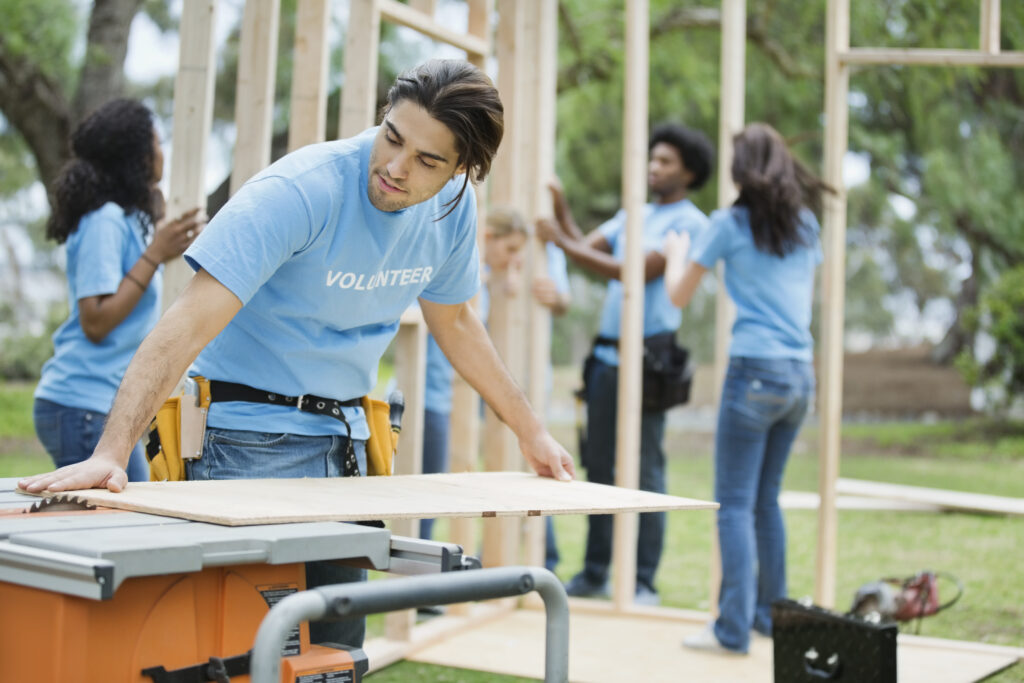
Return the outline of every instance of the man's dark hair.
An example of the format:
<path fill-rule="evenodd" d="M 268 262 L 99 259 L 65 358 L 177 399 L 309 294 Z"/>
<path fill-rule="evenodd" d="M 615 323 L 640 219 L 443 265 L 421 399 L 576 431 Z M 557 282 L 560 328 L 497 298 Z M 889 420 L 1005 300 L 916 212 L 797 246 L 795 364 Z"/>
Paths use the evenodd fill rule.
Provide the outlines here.
<path fill-rule="evenodd" d="M 711 175 L 714 165 L 714 148 L 709 139 L 702 132 L 669 122 L 656 126 L 651 134 L 649 142 L 649 152 L 659 143 L 666 143 L 676 148 L 687 170 L 691 171 L 694 176 L 687 189 L 696 190 L 703 186 Z"/>
<path fill-rule="evenodd" d="M 487 75 L 468 62 L 457 60 L 431 60 L 398 76 L 388 93 L 384 114 L 399 102 L 405 100 L 418 104 L 432 117 L 446 126 L 455 137 L 458 165 L 464 164 L 466 171 L 464 183 L 458 195 L 446 205 L 450 214 L 463 195 L 471 179 L 475 182 L 482 181 L 489 172 L 491 163 L 503 136 L 503 107 L 497 90 Z"/>
<path fill-rule="evenodd" d="M 116 203 L 127 212 L 138 211 L 144 228 L 149 229 L 157 212 L 152 189 L 154 156 L 153 151 L 154 126 L 152 112 L 139 102 L 131 99 L 118 99 L 106 103 L 85 119 L 71 135 L 70 143 L 73 157 L 62 169 L 53 186 L 53 210 L 47 224 L 47 237 L 63 244 L 75 230 L 82 216 L 101 207 L 108 201 Z"/>

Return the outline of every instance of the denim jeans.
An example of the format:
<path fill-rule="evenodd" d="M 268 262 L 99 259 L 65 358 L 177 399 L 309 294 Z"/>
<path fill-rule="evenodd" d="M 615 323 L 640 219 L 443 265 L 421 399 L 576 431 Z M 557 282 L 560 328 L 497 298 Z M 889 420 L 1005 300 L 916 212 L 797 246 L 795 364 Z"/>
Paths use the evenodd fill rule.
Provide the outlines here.
<path fill-rule="evenodd" d="M 719 642 L 727 648 L 744 652 L 748 649 L 751 629 L 771 635 L 770 609 L 773 601 L 786 596 L 786 540 L 784 522 L 778 500 L 785 466 L 794 440 L 813 400 L 815 384 L 811 363 L 789 359 L 763 359 L 732 357 L 728 369 L 719 413 L 715 450 L 715 499 L 719 503 L 718 530 L 722 561 L 722 578 L 719 601 L 719 616 L 713 627 Z"/>
<path fill-rule="evenodd" d="M 37 436 L 56 466 L 61 467 L 83 461 L 91 456 L 101 436 L 106 418 L 106 414 L 85 409 L 69 407 L 37 397 L 34 402 L 33 417 Z M 130 481 L 149 481 L 149 468 L 141 444 L 136 444 L 131 454 L 126 470 Z"/>
<path fill-rule="evenodd" d="M 279 478 L 324 478 L 341 476 L 348 439 L 338 435 L 314 436 L 264 433 L 208 427 L 205 434 L 202 458 L 186 462 L 186 471 L 188 480 Z M 332 643 L 361 647 L 365 636 L 365 617 L 334 622 L 310 622 L 310 641 L 317 644 Z M 306 588 L 366 580 L 366 570 L 337 565 L 329 561 L 306 562 Z M 366 472 L 365 441 L 352 441 L 361 472 Z"/>
<path fill-rule="evenodd" d="M 591 368 L 587 383 L 587 444 L 583 464 L 587 471 L 587 481 L 612 485 L 615 480 L 615 454 L 618 369 L 596 359 Z M 644 411 L 641 421 L 640 466 L 640 490 L 665 493 L 665 457 L 662 445 L 665 427 L 665 412 L 652 412 Z M 654 591 L 654 581 L 663 546 L 666 516 L 664 512 L 640 513 L 637 549 L 636 585 Z M 593 583 L 602 584 L 607 581 L 612 548 L 613 515 L 590 515 L 588 519 L 588 530 L 584 569 L 585 576 Z"/>

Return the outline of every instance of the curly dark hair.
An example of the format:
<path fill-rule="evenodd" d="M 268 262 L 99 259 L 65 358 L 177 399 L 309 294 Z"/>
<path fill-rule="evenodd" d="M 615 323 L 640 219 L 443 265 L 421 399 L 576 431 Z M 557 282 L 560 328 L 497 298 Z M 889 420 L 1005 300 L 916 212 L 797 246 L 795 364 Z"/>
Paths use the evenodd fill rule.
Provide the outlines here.
<path fill-rule="evenodd" d="M 693 173 L 693 178 L 687 188 L 691 190 L 697 190 L 704 185 L 712 173 L 714 166 L 714 148 L 710 140 L 702 132 L 674 123 L 664 123 L 655 127 L 651 133 L 649 140 L 649 152 L 659 143 L 665 143 L 675 148 L 678 152 L 686 169 Z"/>
<path fill-rule="evenodd" d="M 52 196 L 53 209 L 47 224 L 47 237 L 61 244 L 77 229 L 81 217 L 109 201 L 115 202 L 127 212 L 136 211 L 141 214 L 143 229 L 149 231 L 157 213 L 152 185 L 154 158 L 153 145 L 154 125 L 152 112 L 138 101 L 129 99 L 116 99 L 105 104 L 90 115 L 75 129 L 70 138 L 72 159 L 65 164 L 54 184 Z"/>

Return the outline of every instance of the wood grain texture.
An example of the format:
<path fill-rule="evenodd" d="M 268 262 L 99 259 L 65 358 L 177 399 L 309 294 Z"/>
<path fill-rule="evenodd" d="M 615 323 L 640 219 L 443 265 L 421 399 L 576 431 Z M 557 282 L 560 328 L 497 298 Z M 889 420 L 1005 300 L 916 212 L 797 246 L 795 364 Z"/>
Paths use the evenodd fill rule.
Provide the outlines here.
<path fill-rule="evenodd" d="M 473 472 L 463 473 L 356 478 L 310 479 L 282 479 L 131 483 L 121 494 L 102 490 L 85 490 L 42 495 L 59 500 L 80 501 L 102 506 L 232 526 L 296 522 L 457 517 L 518 517 L 559 514 L 602 514 L 624 512 L 717 509 L 716 503 L 577 481 L 566 483 L 522 472 Z"/>

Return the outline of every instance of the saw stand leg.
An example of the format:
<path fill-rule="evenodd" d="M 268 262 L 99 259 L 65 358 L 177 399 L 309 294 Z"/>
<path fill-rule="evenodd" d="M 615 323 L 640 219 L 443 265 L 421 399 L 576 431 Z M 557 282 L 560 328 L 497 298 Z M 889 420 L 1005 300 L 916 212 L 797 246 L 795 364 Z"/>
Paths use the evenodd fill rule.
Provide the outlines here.
<path fill-rule="evenodd" d="M 325 586 L 291 595 L 278 602 L 265 617 L 258 631 L 252 653 L 251 668 L 252 683 L 280 683 L 280 653 L 289 632 L 301 621 L 354 617 L 427 605 L 448 604 L 516 596 L 537 591 L 545 603 L 546 622 L 545 683 L 566 683 L 568 679 L 569 614 L 567 597 L 561 582 L 549 570 L 533 567 L 501 567 L 413 577 L 399 580 Z"/>

